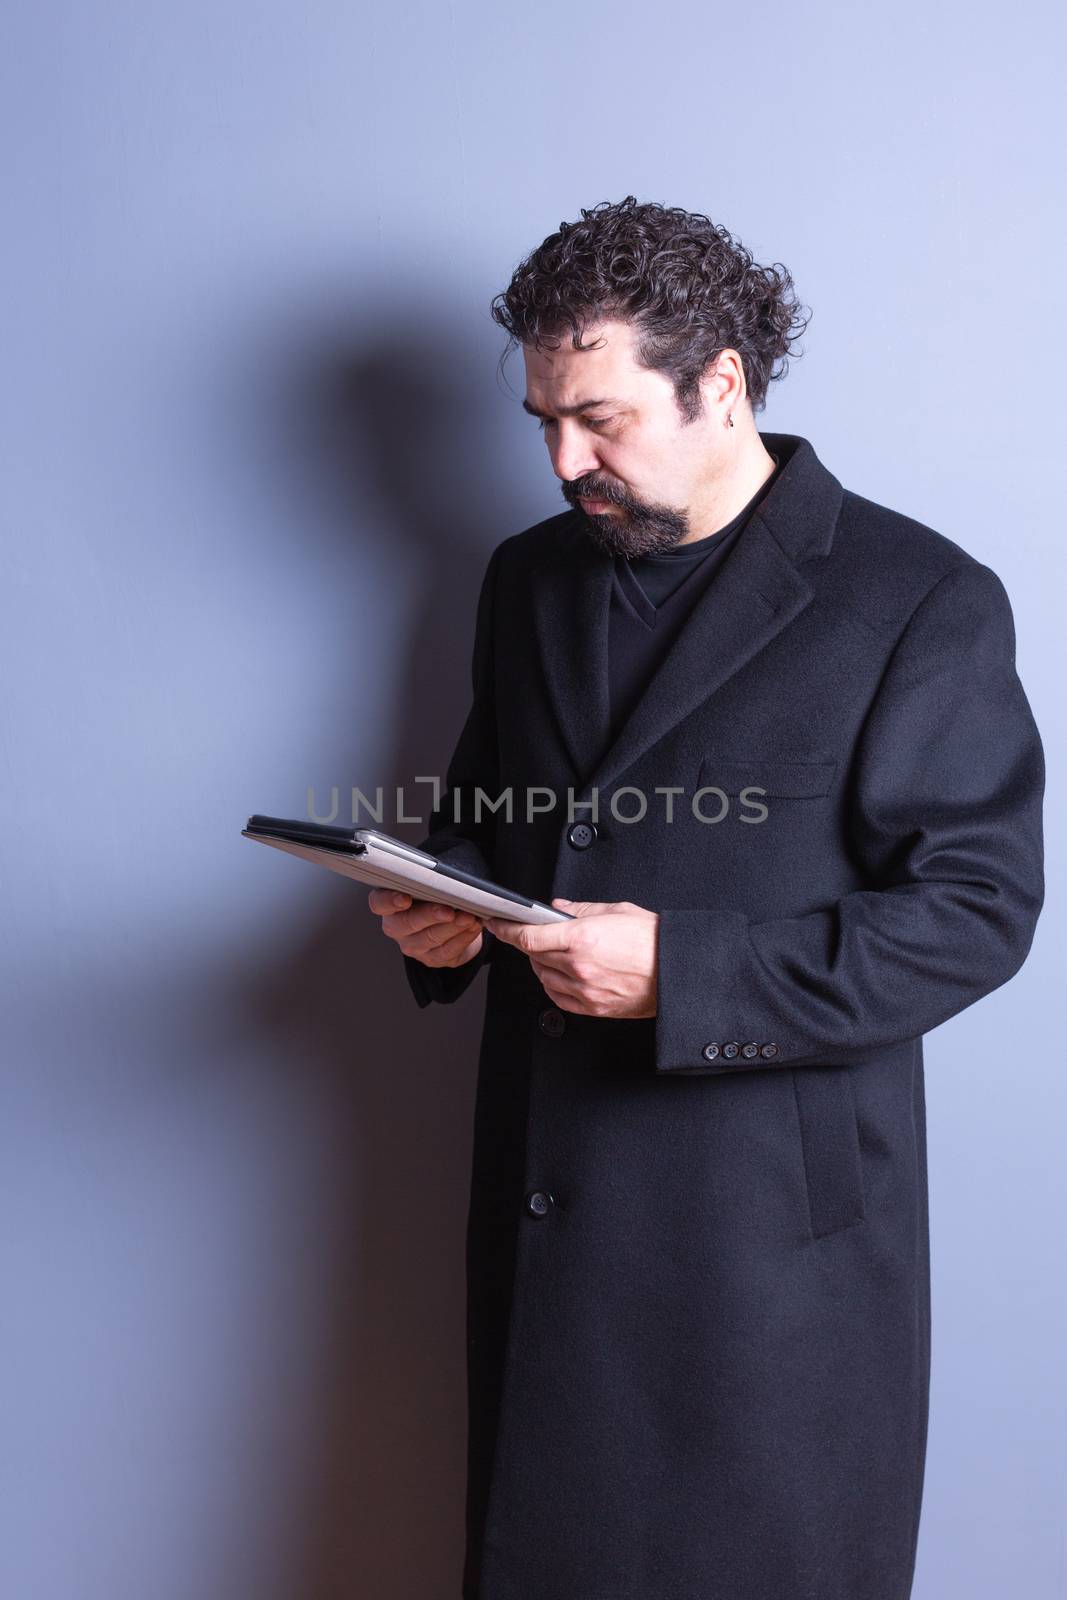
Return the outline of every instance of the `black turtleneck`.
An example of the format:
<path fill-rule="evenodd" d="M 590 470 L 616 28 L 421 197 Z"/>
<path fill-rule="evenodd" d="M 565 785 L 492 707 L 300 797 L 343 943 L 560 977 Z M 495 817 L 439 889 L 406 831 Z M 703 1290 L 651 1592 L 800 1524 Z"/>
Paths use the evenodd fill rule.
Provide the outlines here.
<path fill-rule="evenodd" d="M 609 660 L 612 739 L 616 734 L 646 685 L 667 653 L 696 601 L 702 595 L 740 537 L 749 517 L 776 479 L 781 461 L 774 455 L 775 470 L 740 512 L 725 526 L 714 533 L 660 554 L 630 558 L 615 556 L 609 626 Z"/>

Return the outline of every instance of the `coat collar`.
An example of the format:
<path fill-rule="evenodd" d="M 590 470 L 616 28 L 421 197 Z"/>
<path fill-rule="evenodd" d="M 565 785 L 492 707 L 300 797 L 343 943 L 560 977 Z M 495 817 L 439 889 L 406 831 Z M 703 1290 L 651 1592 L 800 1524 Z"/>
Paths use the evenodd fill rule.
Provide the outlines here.
<path fill-rule="evenodd" d="M 795 435 L 767 432 L 760 435 L 766 449 L 779 457 L 780 469 L 715 578 L 695 604 L 673 644 L 610 746 L 608 635 L 613 558 L 600 550 L 582 529 L 578 512 L 562 515 L 551 551 L 537 572 L 533 594 L 534 617 L 548 689 L 574 769 L 583 782 L 576 801 L 606 787 L 773 640 L 810 602 L 815 591 L 798 567 L 830 550 L 843 493 L 842 484 L 819 460 L 807 439 Z"/>

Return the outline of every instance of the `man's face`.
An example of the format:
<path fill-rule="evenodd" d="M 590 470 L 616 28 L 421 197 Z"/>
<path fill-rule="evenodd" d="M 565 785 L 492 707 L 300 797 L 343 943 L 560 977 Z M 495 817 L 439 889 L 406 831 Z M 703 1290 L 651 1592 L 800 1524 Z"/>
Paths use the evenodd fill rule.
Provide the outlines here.
<path fill-rule="evenodd" d="M 607 553 L 633 556 L 658 553 L 676 547 L 690 535 L 689 508 L 716 474 L 722 450 L 709 408 L 691 424 L 683 425 L 670 378 L 636 363 L 632 325 L 620 322 L 606 322 L 584 329 L 583 344 L 603 339 L 596 349 L 574 351 L 565 332 L 557 350 L 538 351 L 523 345 L 526 368 L 525 408 L 540 414 L 554 473 L 562 480 L 562 496 L 579 511 L 587 534 Z"/>

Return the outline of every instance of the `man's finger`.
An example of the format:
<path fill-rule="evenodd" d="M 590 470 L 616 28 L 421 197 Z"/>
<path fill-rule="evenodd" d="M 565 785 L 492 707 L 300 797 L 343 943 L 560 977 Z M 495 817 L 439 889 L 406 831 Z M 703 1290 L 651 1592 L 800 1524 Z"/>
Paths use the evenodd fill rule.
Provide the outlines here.
<path fill-rule="evenodd" d="M 608 914 L 618 909 L 622 903 L 594 902 L 585 902 L 569 900 L 563 897 L 554 897 L 550 903 L 554 907 L 568 912 L 573 916 L 580 918 L 586 916 Z"/>
<path fill-rule="evenodd" d="M 436 947 L 443 945 L 459 935 L 466 935 L 469 941 L 478 930 L 477 920 L 469 913 L 460 913 L 448 914 L 449 908 L 443 908 L 445 915 L 438 913 L 428 919 L 422 926 L 427 935 L 427 941 L 431 946 Z"/>
<path fill-rule="evenodd" d="M 369 891 L 367 904 L 376 915 L 386 915 L 410 906 L 412 902 L 412 897 L 404 892 L 392 891 L 376 886 Z"/>
<path fill-rule="evenodd" d="M 531 953 L 531 963 L 535 969 L 539 967 L 551 972 L 573 976 L 573 953 L 568 950 L 563 952 L 545 952 Z"/>
<path fill-rule="evenodd" d="M 446 939 L 429 947 L 421 944 L 416 948 L 408 952 L 428 965 L 435 966 L 473 954 L 481 936 L 481 930 L 465 928 L 450 933 Z"/>
<path fill-rule="evenodd" d="M 570 923 L 537 924 L 533 923 L 523 923 L 507 919 L 489 918 L 485 924 L 496 937 L 528 953 L 568 949 L 574 936 L 574 925 Z"/>

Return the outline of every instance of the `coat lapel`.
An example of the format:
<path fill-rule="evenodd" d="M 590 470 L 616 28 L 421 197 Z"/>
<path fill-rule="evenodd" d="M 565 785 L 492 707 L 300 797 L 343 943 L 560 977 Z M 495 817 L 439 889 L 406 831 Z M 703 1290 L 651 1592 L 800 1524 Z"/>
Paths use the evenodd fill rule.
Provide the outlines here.
<path fill-rule="evenodd" d="M 815 591 L 797 563 L 827 553 L 843 495 L 839 481 L 819 462 L 809 442 L 795 435 L 764 433 L 763 442 L 781 461 L 778 478 L 755 510 L 719 573 L 694 605 L 670 651 L 651 678 L 616 738 L 610 742 L 608 638 L 613 562 L 583 531 L 577 511 L 560 525 L 558 555 L 539 570 L 533 593 L 534 616 L 547 686 L 571 762 L 583 786 L 574 798 L 588 798 L 592 788 L 604 789 L 771 642 L 810 602 Z"/>

